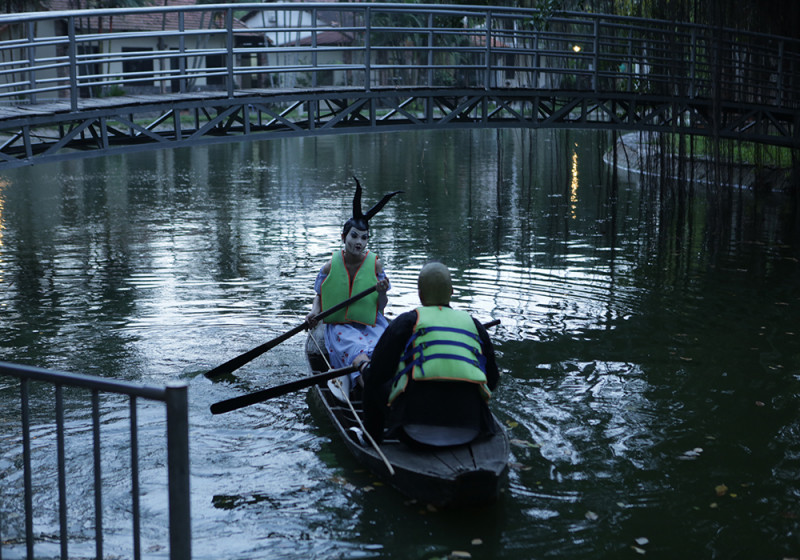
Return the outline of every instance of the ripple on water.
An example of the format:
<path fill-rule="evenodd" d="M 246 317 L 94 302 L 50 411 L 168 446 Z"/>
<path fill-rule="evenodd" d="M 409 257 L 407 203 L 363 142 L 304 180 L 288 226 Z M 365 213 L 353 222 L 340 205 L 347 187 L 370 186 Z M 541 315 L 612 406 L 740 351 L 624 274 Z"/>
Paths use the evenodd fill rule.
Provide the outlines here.
<path fill-rule="evenodd" d="M 68 162 L 8 171 L 13 183 L 3 188 L 3 236 L 0 305 L 6 355 L 25 363 L 160 385 L 177 378 L 189 383 L 193 528 L 196 558 L 442 558 L 455 549 L 510 560 L 550 557 L 618 558 L 643 536 L 649 537 L 648 556 L 695 557 L 698 549 L 717 557 L 795 557 L 791 536 L 798 532 L 797 311 L 796 230 L 777 195 L 764 202 L 768 212 L 744 190 L 726 204 L 709 204 L 725 193 L 686 194 L 689 211 L 673 215 L 659 189 L 635 182 L 608 190 L 603 171 L 591 172 L 604 140 L 595 134 L 571 129 L 565 132 L 515 131 L 321 137 L 176 150 Z M 429 258 L 440 257 L 454 269 L 454 304 L 483 320 L 502 319 L 493 332 L 503 377 L 492 404 L 511 432 L 514 468 L 502 503 L 477 514 L 434 512 L 373 484 L 307 409 L 301 392 L 221 416 L 210 415 L 209 404 L 306 375 L 302 336 L 285 342 L 218 383 L 209 382 L 201 373 L 298 325 L 309 310 L 314 277 L 337 243 L 352 197 L 352 175 L 357 173 L 365 186 L 365 204 L 391 183 L 407 192 L 381 211 L 371 246 L 386 263 L 392 282 L 390 316 L 417 306 L 417 271 Z M 148 555 L 165 555 L 167 517 L 163 407 L 140 404 L 144 530 Z M 129 442 L 122 413 L 128 403 L 103 399 L 103 420 L 109 554 L 128 555 L 131 528 L 124 481 Z M 91 447 L 85 401 L 69 421 L 70 529 L 75 556 L 92 556 Z M 15 501 L 9 512 L 3 493 L 3 540 L 22 535 L 18 390 L 0 390 L 0 479 Z M 33 409 L 36 500 L 35 528 L 54 534 L 53 463 L 52 399 L 42 398 Z M 561 187 L 579 135 L 581 168 L 574 205 Z M 731 490 L 720 498 L 714 489 L 723 482 Z M 481 537 L 485 545 L 470 549 L 471 537 Z"/>

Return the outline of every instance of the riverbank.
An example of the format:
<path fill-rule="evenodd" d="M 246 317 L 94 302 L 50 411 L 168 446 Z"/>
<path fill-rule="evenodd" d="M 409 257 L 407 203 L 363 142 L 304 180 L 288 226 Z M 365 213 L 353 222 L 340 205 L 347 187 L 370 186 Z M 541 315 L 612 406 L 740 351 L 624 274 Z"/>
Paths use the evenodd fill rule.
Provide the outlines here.
<path fill-rule="evenodd" d="M 662 148 L 657 135 L 635 132 L 620 136 L 616 144 L 616 157 L 613 149 L 604 154 L 604 161 L 610 165 L 616 165 L 619 170 L 627 174 L 659 175 L 666 172 L 671 178 L 689 180 L 703 184 L 718 184 L 724 186 L 753 189 L 767 189 L 771 191 L 787 191 L 792 185 L 791 166 L 755 164 L 747 162 L 723 161 L 718 165 L 714 165 L 713 159 L 704 154 L 685 155 L 681 157 L 676 153 L 664 157 Z"/>

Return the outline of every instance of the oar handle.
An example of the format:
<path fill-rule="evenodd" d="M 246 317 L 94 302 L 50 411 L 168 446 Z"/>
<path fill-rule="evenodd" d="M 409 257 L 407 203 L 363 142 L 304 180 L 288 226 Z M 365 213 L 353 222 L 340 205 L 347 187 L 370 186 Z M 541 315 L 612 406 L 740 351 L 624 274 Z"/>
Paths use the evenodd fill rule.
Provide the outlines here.
<path fill-rule="evenodd" d="M 254 404 L 314 385 L 324 382 L 331 379 L 357 371 L 357 366 L 349 366 L 347 367 L 330 370 L 291 382 L 256 392 L 229 399 L 212 404 L 210 408 L 212 414 L 219 414 L 228 412 Z"/>

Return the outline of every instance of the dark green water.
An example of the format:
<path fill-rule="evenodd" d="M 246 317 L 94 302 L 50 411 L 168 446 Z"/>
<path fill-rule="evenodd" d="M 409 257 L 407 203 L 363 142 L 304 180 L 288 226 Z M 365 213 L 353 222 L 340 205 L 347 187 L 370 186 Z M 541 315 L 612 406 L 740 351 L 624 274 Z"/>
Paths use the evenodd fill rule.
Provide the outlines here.
<path fill-rule="evenodd" d="M 610 144 L 607 134 L 583 131 L 460 131 L 310 138 L 146 153 L 8 171 L 0 177 L 0 360 L 156 384 L 182 378 L 190 383 L 193 538 L 195 558 L 441 558 L 458 549 L 478 558 L 515 559 L 560 558 L 800 558 L 800 222 L 796 200 L 781 194 L 755 196 L 748 191 L 676 184 L 664 179 L 615 178 L 601 156 Z M 494 334 L 503 377 L 493 405 L 513 437 L 513 465 L 504 495 L 496 505 L 477 511 L 435 512 L 381 487 L 353 463 L 320 418 L 313 417 L 301 392 L 222 416 L 211 416 L 210 403 L 306 375 L 300 335 L 241 369 L 236 379 L 212 384 L 202 372 L 299 324 L 310 306 L 314 276 L 336 242 L 351 205 L 354 174 L 365 187 L 365 207 L 389 190 L 404 189 L 373 221 L 371 248 L 379 253 L 391 277 L 390 316 L 416 305 L 416 273 L 428 259 L 442 259 L 455 271 L 455 304 L 484 320 L 502 319 Z M 127 403 L 109 397 L 103 401 L 107 552 L 130 558 L 130 507 L 126 497 Z M 0 380 L 0 530 L 3 558 L 22 557 L 21 476 L 17 392 L 11 380 Z M 147 557 L 167 556 L 162 410 L 142 404 L 143 536 Z M 77 394 L 70 402 L 68 456 L 71 552 L 91 556 L 91 464 L 87 406 Z M 41 556 L 57 554 L 52 400 L 43 388 L 35 405 L 36 528 Z"/>

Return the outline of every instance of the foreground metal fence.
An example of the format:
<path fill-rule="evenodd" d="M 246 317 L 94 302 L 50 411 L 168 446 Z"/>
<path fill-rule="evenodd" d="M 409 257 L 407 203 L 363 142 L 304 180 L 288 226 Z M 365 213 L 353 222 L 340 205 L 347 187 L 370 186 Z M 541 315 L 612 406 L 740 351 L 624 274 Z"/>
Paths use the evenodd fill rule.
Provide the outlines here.
<path fill-rule="evenodd" d="M 91 430 L 92 447 L 91 458 L 93 477 L 93 519 L 83 520 L 83 524 L 94 526 L 95 558 L 104 558 L 104 540 L 103 503 L 104 477 L 101 459 L 101 427 L 100 394 L 115 394 L 127 396 L 129 403 L 130 469 L 130 507 L 132 528 L 131 558 L 138 559 L 142 557 L 139 467 L 139 442 L 137 418 L 137 399 L 164 402 L 166 410 L 166 442 L 168 490 L 170 559 L 187 560 L 191 558 L 189 484 L 188 417 L 187 387 L 184 383 L 169 385 L 164 388 L 151 387 L 101 378 L 53 371 L 0 362 L 0 377 L 19 379 L 19 437 L 7 439 L 7 443 L 23 447 L 21 465 L 23 482 L 24 540 L 27 559 L 42 557 L 36 553 L 37 537 L 34 514 L 34 482 L 37 477 L 48 477 L 50 473 L 34 472 L 31 461 L 32 437 L 32 382 L 53 390 L 55 399 L 54 415 L 57 475 L 52 483 L 57 486 L 57 503 L 43 505 L 58 511 L 60 559 L 71 559 L 69 546 L 67 489 L 70 483 L 67 473 L 64 387 L 77 388 L 91 394 L 91 426 L 84 427 Z M 0 524 L 14 505 L 8 502 L 10 491 L 0 478 L 0 493 L 3 497 L 0 507 Z M 0 560 L 3 556 L 4 543 L 11 540 L 9 535 L 0 534 Z M 8 452 L 8 446 L 4 444 L 0 451 L 3 455 Z"/>
<path fill-rule="evenodd" d="M 316 134 L 340 128 L 367 130 L 387 126 L 558 126 L 589 121 L 627 130 L 677 131 L 800 146 L 800 40 L 677 22 L 570 12 L 544 14 L 538 10 L 509 7 L 374 3 L 295 3 L 254 3 L 81 10 L 0 15 L 0 137 L 0 167 L 28 163 L 43 152 L 49 157 L 66 147 L 107 151 L 114 144 L 187 144 L 236 132 L 248 136 L 268 131 L 284 134 Z"/>

